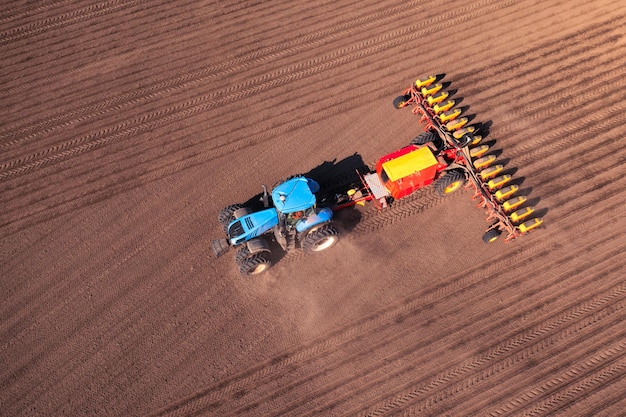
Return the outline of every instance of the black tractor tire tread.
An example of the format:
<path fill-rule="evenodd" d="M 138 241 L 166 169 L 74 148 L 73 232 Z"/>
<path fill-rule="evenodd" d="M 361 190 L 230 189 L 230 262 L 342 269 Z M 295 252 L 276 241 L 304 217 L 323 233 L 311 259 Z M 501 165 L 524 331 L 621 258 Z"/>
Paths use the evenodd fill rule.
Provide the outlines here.
<path fill-rule="evenodd" d="M 431 131 L 427 131 L 427 132 L 420 133 L 419 135 L 414 138 L 411 142 L 411 144 L 416 145 L 424 145 L 431 142 L 434 142 L 440 139 L 436 132 Z"/>
<path fill-rule="evenodd" d="M 228 206 L 227 206 L 221 210 L 218 216 L 218 221 L 223 226 L 224 232 L 228 232 L 228 226 L 231 221 L 234 220 L 234 212 L 244 207 L 243 205 L 239 204 L 233 204 Z"/>
<path fill-rule="evenodd" d="M 443 196 L 449 195 L 445 193 L 445 189 L 451 184 L 457 181 L 462 181 L 463 185 L 466 181 L 465 173 L 459 169 L 452 169 L 447 171 L 435 182 L 434 187 L 438 195 Z"/>
<path fill-rule="evenodd" d="M 336 228 L 331 224 L 326 224 L 309 232 L 303 240 L 302 244 L 302 248 L 306 253 L 314 252 L 314 247 L 315 249 L 317 243 L 322 240 L 332 236 L 338 236 L 338 232 Z"/>
<path fill-rule="evenodd" d="M 254 271 L 262 264 L 266 264 L 268 269 L 271 265 L 271 260 L 269 256 L 269 253 L 264 251 L 264 252 L 255 253 L 248 257 L 243 260 L 239 265 L 239 270 L 242 275 L 246 276 L 255 275 Z"/>

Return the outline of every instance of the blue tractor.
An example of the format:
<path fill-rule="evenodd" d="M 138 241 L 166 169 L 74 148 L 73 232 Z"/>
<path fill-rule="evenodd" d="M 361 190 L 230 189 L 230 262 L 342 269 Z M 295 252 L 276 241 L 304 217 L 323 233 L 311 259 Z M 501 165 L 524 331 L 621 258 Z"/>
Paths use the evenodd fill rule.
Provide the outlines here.
<path fill-rule="evenodd" d="M 226 207 L 219 213 L 218 220 L 222 225 L 227 236 L 225 239 L 213 240 L 212 245 L 215 255 L 219 257 L 228 251 L 230 247 L 238 248 L 234 258 L 242 275 L 255 275 L 265 271 L 272 265 L 271 240 L 277 242 L 283 250 L 288 252 L 300 248 L 306 252 L 318 252 L 332 247 L 338 240 L 338 231 L 331 222 L 333 215 L 332 208 L 318 208 L 316 194 L 320 188 L 317 182 L 301 175 L 287 180 L 274 187 L 270 197 L 265 186 L 260 201 L 263 206 L 256 210 L 250 205 L 235 204 Z"/>

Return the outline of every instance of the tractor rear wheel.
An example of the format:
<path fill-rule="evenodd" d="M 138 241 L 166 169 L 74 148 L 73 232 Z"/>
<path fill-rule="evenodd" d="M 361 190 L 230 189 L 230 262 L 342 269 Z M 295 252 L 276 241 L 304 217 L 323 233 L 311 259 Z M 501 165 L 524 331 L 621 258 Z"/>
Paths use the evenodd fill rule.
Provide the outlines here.
<path fill-rule="evenodd" d="M 456 191 L 462 187 L 466 183 L 466 178 L 465 174 L 462 170 L 458 169 L 453 169 L 448 171 L 441 177 L 436 181 L 434 186 L 437 193 L 441 196 L 445 196 L 450 194 Z"/>
<path fill-rule="evenodd" d="M 224 230 L 224 232 L 228 232 L 228 226 L 231 221 L 235 219 L 234 215 L 235 211 L 236 211 L 244 207 L 243 205 L 239 204 L 234 204 L 226 207 L 221 210 L 218 216 L 218 220 L 222 226 Z"/>
<path fill-rule="evenodd" d="M 396 109 L 398 109 L 402 108 L 406 106 L 406 102 L 411 99 L 411 96 L 409 95 L 402 95 L 404 96 L 400 96 L 396 97 L 393 101 L 393 104 Z"/>
<path fill-rule="evenodd" d="M 319 252 L 327 249 L 333 246 L 337 243 L 339 237 L 336 228 L 330 224 L 326 224 L 309 232 L 304 239 L 302 243 L 302 249 L 306 252 Z"/>
<path fill-rule="evenodd" d="M 441 138 L 434 132 L 432 131 L 428 131 L 420 134 L 414 138 L 411 142 L 411 144 L 416 145 L 424 145 L 430 142 L 433 142 Z"/>
<path fill-rule="evenodd" d="M 259 274 L 269 269 L 271 265 L 271 261 L 269 252 L 262 251 L 264 252 L 255 253 L 248 257 L 243 259 L 239 264 L 239 269 L 241 274 L 245 276 L 250 276 Z"/>
<path fill-rule="evenodd" d="M 497 240 L 501 233 L 501 232 L 498 228 L 493 228 L 486 231 L 483 236 L 482 239 L 484 243 L 491 243 Z"/>

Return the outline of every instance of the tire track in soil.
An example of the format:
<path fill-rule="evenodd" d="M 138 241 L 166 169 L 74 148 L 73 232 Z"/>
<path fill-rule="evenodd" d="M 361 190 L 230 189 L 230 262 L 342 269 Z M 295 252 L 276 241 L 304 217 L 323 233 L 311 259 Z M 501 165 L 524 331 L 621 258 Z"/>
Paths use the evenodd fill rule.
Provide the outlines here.
<path fill-rule="evenodd" d="M 567 317 L 571 321 L 576 321 L 570 325 L 575 328 L 578 324 L 576 315 L 589 313 L 588 303 L 579 304 L 578 300 L 573 302 L 563 311 L 547 318 L 538 319 L 539 324 L 524 330 L 512 338 L 508 335 L 506 341 L 498 343 L 486 350 L 477 358 L 472 359 L 469 363 L 465 363 L 456 368 L 447 369 L 444 374 L 423 378 L 417 389 L 414 383 L 408 384 L 406 392 L 396 394 L 392 399 L 385 399 L 375 406 L 369 406 L 367 415 L 383 415 L 392 410 L 397 410 L 420 395 L 428 391 L 435 391 L 429 397 L 437 394 L 436 389 L 440 387 L 446 390 L 450 395 L 459 391 L 457 386 L 449 387 L 449 382 L 458 376 L 460 371 L 468 372 L 478 365 L 490 366 L 491 359 L 504 354 L 511 350 L 515 355 L 520 355 L 519 351 L 512 351 L 516 347 L 524 347 L 522 352 L 533 348 L 524 346 L 529 340 L 541 346 L 544 337 L 551 338 L 555 336 L 550 330 L 565 323 L 562 317 Z M 624 283 L 616 291 L 613 285 L 613 291 L 608 298 L 604 298 L 601 304 L 605 306 L 609 304 L 609 300 L 619 295 L 623 298 Z M 572 291 L 578 291 L 585 287 L 586 280 L 574 286 Z M 473 381 L 474 374 L 468 374 L 464 381 L 469 382 Z M 602 297 L 595 293 L 592 297 L 585 297 L 584 301 L 590 300 L 594 297 Z M 542 305 L 546 300 L 539 300 L 534 307 Z M 605 262 L 607 268 L 614 269 L 609 261 Z M 493 331 L 498 332 L 498 325 L 493 325 Z M 558 298 L 560 294 L 555 294 L 553 301 Z M 609 245 L 611 241 L 607 240 L 603 245 Z M 594 273 L 592 277 L 603 276 Z M 415 412 L 419 408 L 415 407 L 411 409 Z M 515 304 L 511 304 L 510 308 L 515 308 Z M 502 360 L 506 361 L 508 357 L 504 356 Z M 563 278 L 567 278 L 567 274 L 563 274 Z M 503 337 L 499 334 L 496 339 Z M 524 313 L 520 311 L 520 317 Z M 429 379 L 429 383 L 423 381 Z M 546 324 L 546 320 L 551 321 Z"/>
<path fill-rule="evenodd" d="M 318 31 L 275 46 L 269 46 L 197 71 L 184 74 L 120 96 L 116 96 L 94 104 L 24 127 L 10 131 L 0 135 L 0 149 L 7 146 L 15 146 L 26 140 L 32 140 L 42 135 L 50 134 L 55 130 L 63 128 L 115 111 L 121 110 L 127 106 L 160 96 L 170 94 L 178 90 L 191 87 L 198 84 L 221 76 L 238 73 L 247 68 L 254 68 L 265 62 L 274 61 L 283 56 L 291 56 L 303 49 L 307 49 L 326 42 L 330 39 L 337 39 L 358 28 L 362 29 L 377 23 L 384 15 L 392 14 L 386 19 L 391 19 L 405 12 L 406 7 L 390 9 L 386 8 L 372 16 L 368 16 L 346 24 Z M 223 95 L 260 82 L 266 79 L 274 78 L 275 74 L 288 73 L 300 67 L 307 67 L 300 63 L 287 68 L 281 67 L 273 74 L 266 74 L 256 79 L 246 80 L 244 84 L 240 84 L 214 92 L 215 96 Z"/>
<path fill-rule="evenodd" d="M 45 318 L 64 308 L 81 296 L 82 292 L 88 291 L 90 285 L 103 279 L 126 264 L 158 239 L 167 235 L 181 222 L 195 216 L 197 212 L 205 212 L 203 200 L 194 200 L 193 204 L 198 206 L 196 210 L 172 210 L 179 213 L 175 216 L 164 214 L 165 221 L 156 218 L 152 221 L 158 225 L 158 234 L 150 239 L 146 239 L 142 236 L 130 235 L 125 234 L 120 241 L 116 241 L 114 245 L 128 249 L 118 253 L 125 253 L 124 257 L 115 261 L 112 265 L 105 258 L 101 262 L 90 266 L 90 270 L 101 272 L 90 274 L 88 270 L 84 276 L 92 276 L 89 283 L 85 284 L 85 279 L 81 278 L 83 291 L 79 294 L 71 293 L 73 297 L 65 295 L 61 297 L 57 294 L 67 294 L 67 288 L 72 286 L 73 282 L 67 282 L 64 286 L 55 288 L 53 293 L 46 289 L 38 295 L 44 294 L 50 300 L 56 299 L 64 301 L 55 304 L 53 309 L 46 309 L 43 300 L 34 305 L 28 305 L 40 310 L 36 311 L 31 310 L 27 312 L 33 317 Z M 39 347 L 32 358 L 25 358 L 23 363 L 18 366 L 14 364 L 9 371 L 10 375 L 3 371 L 0 377 L 2 381 L 14 380 L 17 375 L 24 373 L 37 364 L 49 360 L 63 343 L 72 343 L 76 345 L 71 350 L 76 354 L 71 358 L 67 358 L 60 367 L 58 361 L 44 366 L 49 369 L 48 382 L 53 378 L 53 369 L 65 369 L 65 375 L 58 378 L 57 382 L 61 382 L 65 376 L 70 375 L 73 371 L 68 364 L 78 356 L 89 354 L 81 343 L 79 335 L 82 329 L 103 316 L 102 312 L 107 310 L 107 303 L 119 302 L 122 297 L 118 297 L 112 294 L 109 301 L 102 306 L 100 312 L 96 311 L 79 326 L 71 330 L 65 340 Z M 156 302 L 133 307 L 132 313 L 120 321 L 110 322 L 106 334 L 113 336 L 104 338 L 108 340 L 117 340 L 142 317 L 150 316 L 151 309 L 156 309 L 160 301 L 171 298 L 175 288 L 180 284 L 174 280 L 170 280 L 160 287 L 155 287 L 147 297 L 152 298 Z M 54 384 L 47 387 L 41 385 L 29 392 L 28 397 L 34 399 L 48 391 Z M 19 340 L 27 333 L 33 330 L 34 324 L 13 335 L 12 340 Z M 132 282 L 123 284 L 129 288 L 133 288 L 137 284 Z M 15 401 L 19 400 L 27 404 L 23 395 L 22 398 L 14 397 Z M 124 288 L 119 288 L 120 294 L 126 293 Z M 79 366 L 85 361 L 77 361 L 75 366 Z M 100 346 L 100 350 L 105 350 L 107 346 Z M 24 320 L 24 312 L 19 319 Z M 47 313 L 42 315 L 42 310 Z"/>
<path fill-rule="evenodd" d="M 545 415 L 546 411 L 555 412 L 554 407 L 550 410 L 546 410 L 545 403 L 556 403 L 566 401 L 572 403 L 581 393 L 594 391 L 590 389 L 601 385 L 605 385 L 625 376 L 626 360 L 623 352 L 626 347 L 623 342 L 608 348 L 593 358 L 582 361 L 580 365 L 574 366 L 556 377 L 543 383 L 538 387 L 527 390 L 503 407 L 490 412 L 489 416 L 511 415 L 515 411 L 517 415 L 534 415 L 529 410 L 521 408 L 525 403 L 536 403 L 534 411 L 538 408 L 543 408 L 541 415 Z M 571 385 L 566 391 L 549 395 L 555 388 L 565 384 Z M 608 361 L 610 362 L 598 370 L 598 365 Z M 548 398 L 539 402 L 538 399 L 545 398 L 548 394 Z M 615 355 L 619 355 L 616 359 Z"/>
<path fill-rule="evenodd" d="M 229 88 L 225 90 L 222 90 L 215 94 L 215 96 L 226 94 L 227 92 L 231 92 L 240 89 L 245 86 L 246 87 L 254 84 L 258 82 L 257 80 L 253 80 L 246 83 L 246 84 L 234 86 Z M 226 68 L 232 67 L 232 63 L 227 62 L 219 66 Z M 292 69 L 281 69 L 278 73 L 288 72 L 292 71 Z M 347 51 L 340 51 L 333 56 L 340 56 Z M 249 59 L 247 56 L 239 61 L 245 61 Z M 258 81 L 263 80 L 263 78 L 271 78 L 271 76 L 265 76 Z M 227 70 L 227 73 L 233 72 L 231 70 Z M 316 60 L 319 61 L 320 59 Z"/>
<path fill-rule="evenodd" d="M 263 382 L 263 380 L 259 381 L 259 379 L 268 377 L 276 373 L 278 371 L 261 367 L 256 375 L 253 374 L 245 380 L 241 378 L 234 377 L 231 383 L 236 386 L 226 385 L 226 380 L 216 388 L 219 389 L 228 390 L 223 394 L 237 392 L 245 392 L 245 389 L 241 386 L 245 383 L 258 388 L 259 384 Z M 276 365 L 280 363 L 284 367 L 290 364 L 302 366 L 302 362 L 310 362 L 305 358 L 311 355 L 308 354 L 304 357 L 295 357 L 291 354 L 286 354 L 282 357 L 277 358 L 270 362 L 272 367 L 276 367 Z M 528 251 L 537 252 L 537 255 L 545 254 L 549 251 L 543 250 L 544 248 L 532 246 L 515 257 L 518 258 L 520 264 L 524 263 L 526 259 L 530 257 Z M 485 270 L 477 267 L 479 277 L 482 277 L 486 275 L 493 276 L 492 271 L 489 271 L 500 269 L 497 264 L 490 263 L 491 267 L 485 272 Z M 157 415 L 166 415 L 170 412 L 177 411 L 181 412 L 186 415 L 190 411 L 190 407 L 186 407 L 186 410 L 179 409 L 180 403 L 176 407 L 164 410 L 163 412 Z M 410 299 L 411 309 L 419 309 L 419 305 L 415 300 L 424 298 L 424 295 L 413 295 Z M 483 278 L 472 279 L 472 274 L 469 275 L 471 276 L 456 278 L 465 281 L 481 282 Z M 402 315 L 407 315 L 407 305 L 402 305 L 402 312 L 398 311 L 394 312 L 396 317 L 402 313 L 405 313 Z M 202 396 L 197 395 L 189 400 L 191 401 L 198 401 L 210 393 L 205 392 Z M 320 357 L 328 355 L 328 352 L 324 351 L 317 353 L 320 347 L 316 347 L 315 352 Z M 351 340 L 361 337 L 357 335 L 350 335 L 350 338 L 343 343 L 347 343 Z M 328 345 L 332 338 L 327 338 L 322 341 L 323 345 Z M 389 323 L 380 323 L 379 328 L 384 328 L 388 327 Z M 439 292 L 435 298 L 437 299 L 446 295 Z M 203 410 L 207 411 L 207 401 L 203 401 L 204 405 Z M 505 256 L 501 261 L 504 262 L 509 266 Z M 364 334 L 369 334 L 373 333 L 372 329 L 370 329 Z M 393 323 L 396 319 L 392 317 L 388 321 Z M 221 402 L 213 398 L 218 406 Z M 325 346 L 321 346 L 322 349 L 328 350 Z M 197 407 L 192 407 L 197 411 L 198 411 Z M 345 336 L 345 334 L 338 334 L 341 336 Z M 285 361 L 290 361 L 287 365 Z M 302 355 L 303 351 L 299 354 Z M 289 370 L 284 371 L 288 372 Z"/>
<path fill-rule="evenodd" d="M 392 369 L 387 371 L 386 367 L 394 367 L 393 362 L 402 360 L 411 362 L 411 356 L 419 356 L 420 360 L 436 359 L 436 355 L 420 354 L 422 348 L 426 349 L 426 341 L 419 343 L 419 347 L 406 341 L 415 339 L 413 330 L 401 335 L 397 333 L 387 341 L 376 345 L 369 342 L 370 350 L 365 349 L 357 356 L 344 361 L 334 362 L 332 369 L 321 370 L 314 376 L 315 386 L 319 386 L 321 382 L 316 379 L 322 379 L 331 381 L 329 385 L 324 385 L 313 392 L 308 389 L 305 395 L 291 395 L 298 398 L 271 415 L 282 415 L 296 412 L 299 415 L 322 415 L 337 411 L 338 406 L 353 399 L 353 392 L 365 393 L 370 389 L 377 390 L 383 384 L 392 378 L 400 377 L 402 373 L 413 372 L 416 365 L 411 365 L 399 371 Z M 364 369 L 352 370 L 358 362 L 357 358 L 362 358 L 371 355 L 377 357 L 376 364 L 368 360 Z M 253 406 L 257 407 L 266 402 L 275 400 L 285 394 L 281 392 L 276 394 L 256 400 Z M 350 376 L 339 377 L 333 376 L 333 372 L 345 365 L 349 366 L 352 371 Z M 240 415 L 253 409 L 249 404 L 239 409 L 235 410 L 233 415 Z M 304 389 L 312 381 L 307 378 L 293 384 Z M 321 398 L 333 396 L 331 401 L 322 402 Z M 380 358 L 376 353 L 379 349 L 384 356 Z M 398 340 L 398 336 L 405 336 L 407 340 Z M 383 333 L 379 339 L 385 339 L 387 335 Z M 323 404 L 315 408 L 315 401 Z M 352 355 L 355 349 L 351 346 L 350 351 Z M 297 409 L 300 408 L 306 408 L 306 412 Z M 488 313 L 483 318 L 488 318 Z M 288 388 L 280 388 L 284 391 Z M 347 392 L 343 395 L 342 390 Z"/>
<path fill-rule="evenodd" d="M 559 352 L 552 352 L 548 358 L 530 358 L 529 365 L 534 366 L 538 359 L 542 359 L 546 364 L 545 368 L 538 372 L 536 378 L 530 378 L 512 374 L 511 379 L 507 381 L 508 386 L 490 401 L 488 397 L 488 391 L 483 391 L 477 396 L 472 397 L 472 406 L 464 408 L 465 413 L 472 415 L 481 410 L 494 409 L 494 401 L 499 402 L 503 399 L 514 397 L 529 386 L 538 386 L 527 393 L 526 400 L 532 399 L 535 404 L 556 390 L 563 389 L 568 385 L 573 383 L 572 378 L 581 379 L 593 374 L 595 379 L 599 376 L 606 376 L 604 368 L 611 367 L 616 358 L 612 356 L 619 349 L 605 347 L 612 341 L 620 342 L 619 338 L 615 339 L 615 331 L 619 329 L 617 320 L 613 320 L 614 325 L 610 326 L 613 333 L 605 335 L 605 343 L 594 345 L 591 349 L 587 345 L 587 339 L 581 340 L 575 346 L 577 350 L 565 349 L 561 346 L 555 347 L 563 349 L 562 355 L 558 355 Z M 597 314 L 578 324 L 576 331 L 585 326 L 596 325 L 599 321 L 605 319 Z M 497 382 L 503 383 L 504 374 L 499 381 L 489 381 L 486 390 L 492 390 Z M 447 407 L 444 412 L 453 414 L 459 412 L 458 407 Z M 616 308 L 608 306 L 606 315 L 614 314 Z M 594 334 L 594 343 L 599 334 Z M 570 341 L 569 346 L 575 345 Z M 585 352 L 579 352 L 584 348 Z M 464 402 L 470 398 L 464 398 Z"/>
<path fill-rule="evenodd" d="M 617 343 L 626 333 L 615 335 L 613 329 L 595 328 L 589 328 L 606 317 L 594 317 L 589 319 L 592 323 L 576 324 L 558 334 L 540 342 L 536 345 L 530 347 L 511 358 L 507 358 L 505 363 L 499 363 L 477 375 L 472 377 L 470 381 L 448 388 L 443 392 L 439 392 L 419 404 L 405 409 L 403 415 L 410 416 L 426 412 L 439 414 L 449 412 L 445 407 L 445 401 L 454 399 L 463 403 L 472 399 L 472 392 L 466 392 L 464 398 L 457 398 L 463 391 L 481 383 L 497 375 L 502 379 L 496 382 L 505 383 L 507 377 L 514 377 L 519 370 L 514 366 L 527 360 L 531 360 L 539 353 L 554 355 L 558 353 L 561 347 L 558 343 L 565 342 L 576 345 L 577 349 L 584 349 L 584 346 L 594 342 L 596 337 L 604 337 L 608 343 Z M 596 366 L 607 354 L 607 349 L 603 349 L 603 342 L 595 342 L 591 348 L 570 359 L 577 363 L 584 362 L 588 358 L 588 354 L 600 351 L 593 356 L 591 360 Z M 623 350 L 624 342 L 608 350 L 612 356 Z M 615 325 L 626 317 L 623 316 L 606 324 Z M 571 368 L 578 371 L 585 365 L 576 365 Z M 560 368 L 567 367 L 570 363 L 564 363 Z M 508 370 L 508 374 L 498 375 Z M 472 412 L 470 408 L 463 412 Z M 573 339 L 569 339 L 573 335 L 577 337 Z M 580 333 L 585 330 L 590 333 Z M 549 350 L 543 353 L 542 350 Z M 598 315 L 602 315 L 601 311 Z"/>
<path fill-rule="evenodd" d="M 111 0 L 104 2 L 100 2 L 88 6 L 80 10 L 73 11 L 65 14 L 48 18 L 0 33 L 0 45 L 6 45 L 10 43 L 49 31 L 52 29 L 62 28 L 75 23 L 89 20 L 121 10 L 149 2 L 149 0 L 134 0 L 130 1 L 116 0 Z"/>
<path fill-rule="evenodd" d="M 198 30 L 194 30 L 188 33 L 176 30 L 176 40 L 168 39 L 150 43 L 149 45 L 141 46 L 129 51 L 119 51 L 113 56 L 103 58 L 99 57 L 98 61 L 94 63 L 86 63 L 52 76 L 48 73 L 45 78 L 34 80 L 30 79 L 27 83 L 22 83 L 7 90 L 8 93 L 14 93 L 22 91 L 26 89 L 43 85 L 53 84 L 54 80 L 74 74 L 96 66 L 101 66 L 110 61 L 117 60 L 121 58 L 128 58 L 134 55 L 156 49 L 160 49 L 166 46 L 178 45 L 183 46 L 190 40 L 192 40 L 205 33 L 205 28 Z M 227 25 L 233 26 L 237 24 L 237 19 L 229 19 L 223 23 Z M 225 29 L 223 25 L 218 24 L 213 27 L 214 32 L 218 32 Z M 248 54 L 248 59 L 252 59 L 260 53 L 257 51 L 250 51 Z M 273 2 L 274 7 L 280 4 L 277 2 Z M 270 47 L 275 51 L 279 47 Z M 240 61 L 246 61 L 245 55 Z M 272 16 L 276 16 L 275 10 Z M 132 32 L 135 36 L 137 32 Z M 223 12 L 227 14 L 232 12 Z M 153 39 L 149 37 L 146 39 Z"/>
<path fill-rule="evenodd" d="M 51 74 L 51 66 L 57 63 L 58 57 L 54 60 L 45 62 L 33 63 L 29 68 L 33 73 L 28 75 L 31 79 L 31 83 L 35 81 L 31 78 L 45 72 L 46 79 L 50 79 L 52 77 L 58 78 L 72 73 L 76 73 L 77 69 L 89 67 L 94 67 L 93 63 L 94 59 L 98 60 L 97 64 L 102 64 L 108 61 L 115 60 L 119 60 L 120 53 L 115 46 L 101 53 L 96 53 L 86 57 L 92 59 L 88 59 L 83 62 L 72 62 L 75 67 L 78 67 L 68 73 L 66 72 Z M 190 23 L 201 18 L 197 13 L 193 14 L 188 18 L 184 18 L 185 15 L 189 15 L 186 9 L 178 3 L 172 7 L 171 12 L 167 15 L 168 25 L 174 25 L 174 29 L 178 29 L 175 25 L 185 23 L 179 19 L 186 19 L 188 26 L 198 26 Z M 146 42 L 150 42 L 156 37 L 154 32 L 155 26 L 153 26 L 140 32 L 137 28 L 129 27 L 129 34 L 135 41 L 135 43 Z M 155 23 L 162 20 L 165 18 L 159 17 L 168 11 L 160 7 L 158 10 L 149 12 L 153 14 L 147 15 L 143 15 L 144 19 L 156 16 L 152 19 Z M 103 28 L 97 29 L 105 32 L 103 36 L 113 37 L 114 44 L 118 44 L 120 41 L 120 31 L 118 30 L 113 34 L 110 33 L 111 29 L 117 26 L 108 26 L 109 31 L 106 32 L 107 28 L 101 29 Z M 63 45 L 69 42 L 80 42 L 83 35 L 81 32 L 76 32 L 79 34 L 74 38 L 67 39 L 67 35 L 61 40 L 53 44 L 55 45 Z M 154 49 L 154 44 L 150 47 L 141 47 L 132 51 L 126 51 L 122 54 L 133 56 L 142 51 Z M 96 49 L 101 45 L 96 43 L 95 45 L 88 44 L 82 48 L 91 48 L 90 50 Z M 199 34 L 206 35 L 206 27 L 195 31 L 196 36 Z M 180 30 L 173 31 L 169 30 L 165 33 L 176 33 L 177 40 L 180 42 L 179 36 Z M 170 47 L 172 46 L 171 42 L 158 41 L 161 45 Z M 103 54 L 110 54 L 115 51 L 116 53 L 114 57 L 103 58 Z M 9 88 L 24 89 L 23 84 Z M 194 40 L 193 34 L 187 36 L 187 41 Z M 52 55 L 48 49 L 43 56 L 48 56 Z M 67 54 L 61 58 L 70 58 L 71 55 Z M 257 7 L 254 12 L 259 13 L 261 9 Z M 234 23 L 227 19 L 226 23 L 232 25 Z M 278 6 L 277 2 L 273 2 L 272 7 Z M 273 13 L 274 18 L 278 18 L 279 14 Z M 162 29 L 168 27 L 159 25 L 158 28 Z M 135 39 L 143 34 L 145 36 L 142 38 Z M 65 49 L 52 52 L 59 53 Z M 203 13 L 206 13 L 205 9 L 201 9 Z M 161 34 L 160 38 L 166 35 L 165 34 Z M 211 17 L 217 17 L 214 13 Z M 85 45 L 82 41 L 80 45 Z M 43 67 L 44 71 L 38 67 Z M 136 19 L 135 21 L 140 21 L 140 19 Z M 221 10 L 224 8 L 220 8 L 217 10 Z M 172 20 L 176 17 L 176 21 Z M 149 9 L 146 9 L 146 14 Z M 98 21 L 96 24 L 100 24 L 102 26 Z M 92 32 L 96 30 L 95 27 Z M 182 12 L 177 11 L 182 10 Z M 246 18 L 244 14 L 244 19 Z"/>
<path fill-rule="evenodd" d="M 356 385 L 355 390 L 362 394 L 367 389 L 366 385 L 357 381 L 354 385 Z M 371 369 L 367 371 L 369 372 L 365 372 L 362 374 L 367 375 L 368 383 L 369 385 L 369 381 L 373 378 L 373 373 Z M 333 393 L 333 398 L 337 398 L 337 391 L 336 391 L 331 388 L 327 391 Z M 379 383 L 375 381 L 371 383 L 371 387 L 377 388 L 376 387 L 380 388 L 380 387 Z M 346 394 L 345 400 L 349 400 L 353 396 L 350 394 Z M 322 414 L 328 411 L 330 411 L 326 409 L 322 410 L 314 410 L 317 412 L 322 412 Z M 388 372 L 387 372 L 383 375 L 382 380 L 386 380 L 384 379 L 387 378 Z M 342 387 L 346 385 L 346 381 L 342 381 L 339 385 L 343 386 Z M 389 362 L 393 362 L 395 359 L 399 359 L 397 358 L 393 358 L 385 361 Z M 495 327 L 494 325 L 494 331 L 497 331 L 499 327 L 497 324 Z M 317 397 L 319 396 L 319 392 L 317 393 L 312 395 L 312 397 Z M 605 244 L 608 242 L 610 245 L 610 241 L 604 240 Z M 460 324 L 459 328 L 463 328 L 465 326 Z M 310 409 L 310 405 L 308 403 L 306 408 Z M 381 339 L 385 340 L 385 334 Z M 522 280 L 526 280 L 523 277 L 519 279 Z M 329 372 L 331 372 L 326 370 L 325 369 L 324 373 Z M 551 266 L 551 268 L 555 268 L 557 266 Z M 349 349 L 352 353 L 353 349 L 353 348 Z M 391 338 L 391 342 L 393 342 L 393 338 Z M 423 362 L 423 358 L 419 360 Z M 335 362 L 332 366 L 336 366 Z M 489 299 L 489 296 L 484 298 Z M 520 300 L 515 300 L 516 303 Z M 461 296 L 463 293 L 458 294 Z M 461 343 L 463 342 L 459 342 L 457 343 Z M 561 262 L 558 263 L 561 264 Z M 532 275 L 532 273 L 529 274 Z M 421 355 L 420 358 L 422 358 Z M 450 296 L 449 294 L 448 297 Z M 378 381 L 381 382 L 383 381 Z"/>
<path fill-rule="evenodd" d="M 314 60 L 313 64 L 306 68 L 281 75 L 268 76 L 268 81 L 256 82 L 250 82 L 220 90 L 220 92 L 204 95 L 177 105 L 155 111 L 143 116 L 116 125 L 53 147 L 41 152 L 27 156 L 11 162 L 0 164 L 0 182 L 16 175 L 21 175 L 33 169 L 38 168 L 70 158 L 95 149 L 114 141 L 119 141 L 153 129 L 164 124 L 169 124 L 188 117 L 199 112 L 203 112 L 232 103 L 257 94 L 262 91 L 275 88 L 280 85 L 292 83 L 330 69 L 363 56 L 418 38 L 423 33 L 411 31 L 414 28 L 406 28 L 399 31 L 393 32 L 382 37 L 371 46 L 366 43 L 349 49 L 357 52 L 347 53 L 341 51 L 331 55 L 331 59 Z M 472 16 L 461 15 L 453 18 L 448 23 L 452 24 L 471 19 Z M 499 5 L 510 2 L 498 2 Z M 435 30 L 429 27 L 429 31 Z"/>
<path fill-rule="evenodd" d="M 591 392 L 587 392 L 576 401 L 566 405 L 561 406 L 558 410 L 554 410 L 551 415 L 563 415 L 567 416 L 583 414 L 583 413 L 590 409 L 594 416 L 603 417 L 607 417 L 618 416 L 623 413 L 624 407 L 624 403 L 626 403 L 626 399 L 619 395 L 613 398 L 609 398 L 605 397 L 606 393 L 603 389 L 612 386 L 622 386 L 623 382 L 626 378 L 626 374 L 622 372 L 621 376 L 605 382 L 595 390 Z"/>
<path fill-rule="evenodd" d="M 271 359 L 251 369 L 227 379 L 212 387 L 201 391 L 190 397 L 169 406 L 152 415 L 155 416 L 196 414 L 207 409 L 207 405 L 212 402 L 225 404 L 221 398 L 239 392 L 245 392 L 245 386 L 258 386 L 267 379 L 280 372 L 288 372 L 296 367 L 327 355 L 326 351 L 334 350 L 352 340 L 362 338 L 361 334 L 369 334 L 378 329 L 383 329 L 396 321 L 395 316 L 406 315 L 419 307 L 415 299 L 427 297 L 429 299 L 437 298 L 442 292 L 446 293 L 480 281 L 475 275 L 479 269 L 475 268 L 465 276 L 457 276 L 441 288 L 425 290 L 404 299 L 399 302 L 342 329 L 338 329 L 325 336 Z M 558 246 L 555 242 L 549 242 L 536 246 L 530 246 L 514 256 L 517 262 L 524 262 L 527 257 L 534 256 Z M 501 256 L 491 263 L 493 268 L 510 263 L 509 257 Z M 433 292 L 437 293 L 436 297 Z"/>

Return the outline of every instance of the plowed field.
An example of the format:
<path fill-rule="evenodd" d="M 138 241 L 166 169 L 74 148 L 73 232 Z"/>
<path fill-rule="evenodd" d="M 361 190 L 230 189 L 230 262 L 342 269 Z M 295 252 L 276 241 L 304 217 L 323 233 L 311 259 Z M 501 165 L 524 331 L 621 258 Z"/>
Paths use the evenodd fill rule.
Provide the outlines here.
<path fill-rule="evenodd" d="M 626 4 L 623 0 L 555 1 L 526 0 L 418 1 L 328 0 L 308 1 L 21 0 L 0 5 L 0 107 L 0 415 L 5 416 L 513 416 L 523 415 L 626 416 L 626 151 Z M 338 215 L 343 237 L 333 249 L 315 255 L 288 254 L 263 276 L 240 277 L 231 254 L 215 259 L 209 241 L 223 235 L 216 214 L 227 204 L 243 202 L 287 176 L 313 170 L 329 181 L 345 178 L 357 167 L 408 144 L 422 129 L 409 109 L 394 110 L 391 101 L 418 78 L 439 73 L 456 101 L 479 127 L 545 221 L 541 228 L 511 242 L 482 243 L 486 217 L 467 189 L 443 199 L 429 187 L 379 213 L 372 204 Z"/>

